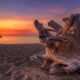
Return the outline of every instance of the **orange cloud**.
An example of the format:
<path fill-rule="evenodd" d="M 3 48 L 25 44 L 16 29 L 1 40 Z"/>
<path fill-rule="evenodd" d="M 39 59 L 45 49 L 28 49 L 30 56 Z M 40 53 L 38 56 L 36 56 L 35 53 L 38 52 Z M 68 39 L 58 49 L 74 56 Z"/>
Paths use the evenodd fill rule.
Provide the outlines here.
<path fill-rule="evenodd" d="M 21 30 L 17 30 L 13 29 L 15 30 L 11 29 L 1 29 L 0 31 L 0 35 L 29 35 L 36 34 L 36 32 L 31 30 L 26 29 L 25 31 L 25 29 Z"/>

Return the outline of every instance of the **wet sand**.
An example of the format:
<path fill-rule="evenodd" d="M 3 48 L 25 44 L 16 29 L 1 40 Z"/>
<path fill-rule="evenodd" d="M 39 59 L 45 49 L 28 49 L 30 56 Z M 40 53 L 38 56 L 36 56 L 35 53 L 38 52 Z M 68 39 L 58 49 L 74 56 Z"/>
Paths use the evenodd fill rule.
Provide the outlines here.
<path fill-rule="evenodd" d="M 39 60 L 33 61 L 30 60 L 30 56 L 37 54 L 45 53 L 45 50 L 43 45 L 39 44 L 16 44 L 12 45 L 0 45 L 0 80 L 79 80 L 78 77 L 79 76 L 73 75 L 64 75 L 66 74 L 58 75 L 50 75 L 47 70 L 44 70 L 40 68 L 41 64 L 40 64 L 41 62 Z"/>

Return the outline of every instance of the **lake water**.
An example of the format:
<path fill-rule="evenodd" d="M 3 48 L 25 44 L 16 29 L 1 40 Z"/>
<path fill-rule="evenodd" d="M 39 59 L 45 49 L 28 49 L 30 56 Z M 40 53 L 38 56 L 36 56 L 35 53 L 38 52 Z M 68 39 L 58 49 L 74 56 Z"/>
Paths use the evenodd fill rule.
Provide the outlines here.
<path fill-rule="evenodd" d="M 0 44 L 31 44 L 40 43 L 40 42 L 37 36 L 2 36 L 4 37 L 0 38 Z"/>

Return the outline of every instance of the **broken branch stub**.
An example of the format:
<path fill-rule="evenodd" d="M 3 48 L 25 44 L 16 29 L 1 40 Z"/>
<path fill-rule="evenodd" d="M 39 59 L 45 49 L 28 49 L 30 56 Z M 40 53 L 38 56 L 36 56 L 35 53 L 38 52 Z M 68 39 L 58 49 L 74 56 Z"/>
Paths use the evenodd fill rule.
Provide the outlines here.
<path fill-rule="evenodd" d="M 52 20 L 49 22 L 48 21 L 48 26 L 49 26 L 58 31 L 58 30 L 63 29 L 63 27 L 59 25 L 59 24 Z"/>

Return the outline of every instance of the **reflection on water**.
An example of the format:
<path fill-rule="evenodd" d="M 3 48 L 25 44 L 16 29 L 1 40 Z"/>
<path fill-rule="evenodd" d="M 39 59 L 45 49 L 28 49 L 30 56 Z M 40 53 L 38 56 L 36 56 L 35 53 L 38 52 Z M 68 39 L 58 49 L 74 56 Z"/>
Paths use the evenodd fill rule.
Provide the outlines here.
<path fill-rule="evenodd" d="M 0 38 L 0 44 L 26 44 L 39 43 L 39 41 L 38 37 L 32 36 L 2 36 L 4 37 Z"/>

